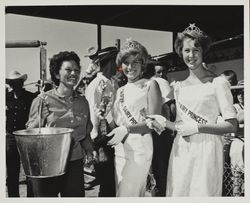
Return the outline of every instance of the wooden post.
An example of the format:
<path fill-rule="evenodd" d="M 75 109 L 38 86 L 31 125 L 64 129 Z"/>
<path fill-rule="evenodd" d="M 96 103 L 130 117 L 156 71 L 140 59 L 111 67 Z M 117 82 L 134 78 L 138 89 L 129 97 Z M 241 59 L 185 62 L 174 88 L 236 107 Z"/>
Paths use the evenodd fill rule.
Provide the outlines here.
<path fill-rule="evenodd" d="M 46 42 L 42 42 L 38 40 L 12 40 L 10 41 L 6 41 L 6 43 L 5 47 L 8 48 L 21 48 L 34 47 L 38 47 L 42 45 L 46 45 L 47 44 Z"/>
<path fill-rule="evenodd" d="M 98 50 L 100 50 L 102 46 L 101 41 L 101 26 L 99 23 L 97 26 L 97 44 Z"/>
<path fill-rule="evenodd" d="M 40 47 L 40 79 L 43 81 L 45 81 L 47 77 L 46 74 L 46 67 L 47 53 L 45 48 L 43 47 L 48 44 L 46 43 L 48 42 L 42 42 L 38 40 L 15 40 L 11 41 L 6 41 L 5 47 L 8 48 L 25 48 Z M 38 89 L 39 91 L 39 86 Z"/>
<path fill-rule="evenodd" d="M 120 39 L 116 39 L 115 41 L 115 45 L 118 50 L 120 50 Z"/>
<path fill-rule="evenodd" d="M 45 81 L 47 77 L 46 72 L 46 65 L 47 53 L 45 48 L 43 47 L 45 46 L 41 46 L 40 49 L 40 80 L 41 78 L 44 82 Z"/>

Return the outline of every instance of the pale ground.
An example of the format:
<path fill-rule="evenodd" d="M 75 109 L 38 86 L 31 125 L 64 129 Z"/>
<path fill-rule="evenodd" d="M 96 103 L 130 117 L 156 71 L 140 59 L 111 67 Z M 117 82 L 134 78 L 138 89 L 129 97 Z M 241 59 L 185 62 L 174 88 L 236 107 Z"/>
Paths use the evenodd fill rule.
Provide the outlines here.
<path fill-rule="evenodd" d="M 25 175 L 23 169 L 21 165 L 21 169 L 19 181 L 19 187 L 20 197 L 27 197 L 27 188 Z M 90 190 L 85 190 L 85 196 L 88 197 L 98 197 L 99 187 L 99 185 L 96 186 L 92 188 L 94 189 Z M 90 175 L 84 174 L 85 182 L 86 183 L 93 180 L 94 178 L 94 177 Z M 147 191 L 145 197 L 151 197 L 153 196 L 149 193 Z M 6 190 L 6 197 L 8 197 L 7 191 L 7 187 Z"/>
<path fill-rule="evenodd" d="M 20 197 L 27 197 L 27 188 L 25 175 L 22 166 L 21 169 L 19 183 L 19 187 Z M 96 186 L 91 190 L 86 190 L 85 193 L 86 197 L 96 197 L 98 196 L 99 186 L 98 184 L 97 186 Z M 94 177 L 89 175 L 86 175 L 85 173 L 85 182 L 88 182 L 94 179 Z M 6 191 L 6 197 L 8 196 L 7 193 L 7 188 Z"/>
<path fill-rule="evenodd" d="M 19 187 L 20 197 L 27 197 L 27 186 L 25 180 L 26 180 L 22 166 L 21 169 L 19 183 Z M 99 185 L 96 186 L 92 188 L 94 189 L 90 190 L 85 190 L 85 193 L 86 197 L 98 197 L 99 187 Z M 85 182 L 88 182 L 94 179 L 94 177 L 89 175 L 85 174 Z M 151 197 L 151 194 L 150 193 L 146 193 L 146 197 Z M 6 191 L 6 197 L 8 196 L 7 193 L 7 188 Z"/>

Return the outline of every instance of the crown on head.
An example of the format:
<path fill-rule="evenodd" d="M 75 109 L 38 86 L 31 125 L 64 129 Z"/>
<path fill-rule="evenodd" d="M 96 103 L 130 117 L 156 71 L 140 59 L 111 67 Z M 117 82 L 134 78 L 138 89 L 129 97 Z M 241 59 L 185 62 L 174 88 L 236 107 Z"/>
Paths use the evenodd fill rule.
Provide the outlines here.
<path fill-rule="evenodd" d="M 201 29 L 196 26 L 195 27 L 195 23 L 192 24 L 188 24 L 190 25 L 186 28 L 185 29 L 183 32 L 183 33 L 190 34 L 192 32 L 196 32 L 198 34 L 203 34 L 202 30 L 199 30 Z"/>
<path fill-rule="evenodd" d="M 129 50 L 130 49 L 135 49 L 139 50 L 140 48 L 140 44 L 135 41 L 134 42 L 131 38 L 127 38 L 125 43 L 124 44 L 123 49 Z"/>

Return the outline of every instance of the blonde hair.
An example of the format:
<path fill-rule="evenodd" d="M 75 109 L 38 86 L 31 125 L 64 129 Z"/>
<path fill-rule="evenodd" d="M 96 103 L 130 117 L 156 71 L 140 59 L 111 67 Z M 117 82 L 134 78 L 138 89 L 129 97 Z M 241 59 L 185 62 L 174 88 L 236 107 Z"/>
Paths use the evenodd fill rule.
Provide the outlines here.
<path fill-rule="evenodd" d="M 128 39 L 127 39 L 121 47 L 121 48 L 117 56 L 116 61 L 117 66 L 121 66 L 123 62 L 124 61 L 131 55 L 135 55 L 138 59 L 142 61 L 142 65 L 145 66 L 149 57 L 148 53 L 145 47 L 138 42 L 134 40 Z"/>

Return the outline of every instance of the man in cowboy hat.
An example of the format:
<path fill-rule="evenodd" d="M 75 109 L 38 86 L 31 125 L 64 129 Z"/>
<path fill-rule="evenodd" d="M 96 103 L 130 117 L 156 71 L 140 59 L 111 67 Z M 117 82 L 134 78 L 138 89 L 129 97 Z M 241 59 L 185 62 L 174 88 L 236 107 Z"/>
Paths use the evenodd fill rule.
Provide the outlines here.
<path fill-rule="evenodd" d="M 114 197 L 115 195 L 114 158 L 114 149 L 109 146 L 104 142 L 103 143 L 99 124 L 100 126 L 100 119 L 96 115 L 94 111 L 94 106 L 100 104 L 102 94 L 99 94 L 101 88 L 106 95 L 114 95 L 115 91 L 114 85 L 112 84 L 111 79 L 116 73 L 116 65 L 115 61 L 118 50 L 116 47 L 106 47 L 88 55 L 88 57 L 92 60 L 91 64 L 88 69 L 95 69 L 91 72 L 97 72 L 96 76 L 90 83 L 87 87 L 85 93 L 86 99 L 88 100 L 90 108 L 91 120 L 93 124 L 93 128 L 91 132 L 91 137 L 94 141 L 94 143 L 99 153 L 99 163 L 94 165 L 96 173 L 96 179 L 90 183 L 85 189 L 91 188 L 97 184 L 97 182 L 100 183 L 99 193 L 98 197 Z"/>
<path fill-rule="evenodd" d="M 36 95 L 28 91 L 23 88 L 24 82 L 27 78 L 27 74 L 22 74 L 17 71 L 11 71 L 6 78 L 6 84 L 10 86 L 10 91 L 6 91 L 6 160 L 7 176 L 6 183 L 7 181 L 8 197 L 19 197 L 19 183 L 20 163 L 20 159 L 15 139 L 13 132 L 17 130 L 25 129 L 25 124 L 28 120 L 29 110 L 33 99 Z M 29 196 L 31 196 L 31 192 L 28 187 L 27 194 Z"/>

